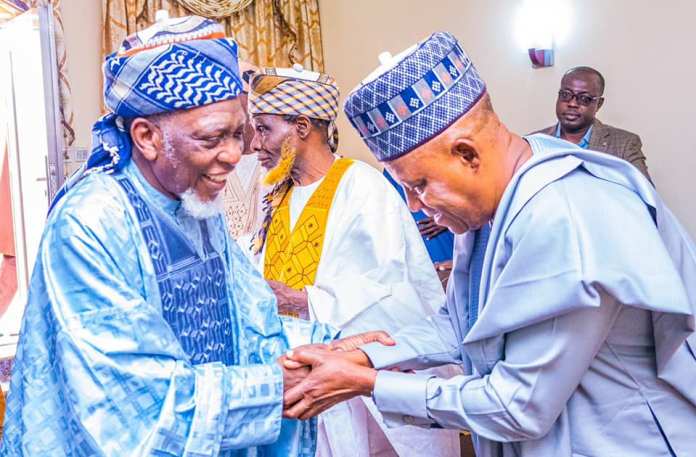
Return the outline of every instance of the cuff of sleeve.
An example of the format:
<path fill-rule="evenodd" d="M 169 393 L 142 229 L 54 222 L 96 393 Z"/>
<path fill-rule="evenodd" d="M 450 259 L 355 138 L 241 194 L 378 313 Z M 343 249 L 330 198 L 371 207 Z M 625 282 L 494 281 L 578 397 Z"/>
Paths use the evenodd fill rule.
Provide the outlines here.
<path fill-rule="evenodd" d="M 288 342 L 288 347 L 293 348 L 304 345 L 320 343 L 321 344 L 327 344 L 337 338 L 339 330 L 328 324 L 324 324 L 317 321 L 307 321 L 287 316 L 280 316 L 286 338 Z"/>
<path fill-rule="evenodd" d="M 391 368 L 397 365 L 401 361 L 403 360 L 403 354 L 402 354 L 398 344 L 394 346 L 386 346 L 380 343 L 376 342 L 374 343 L 369 343 L 362 346 L 360 348 L 367 356 L 375 369 L 380 369 Z"/>
<path fill-rule="evenodd" d="M 220 449 L 237 449 L 271 443 L 277 440 L 281 431 L 283 400 L 283 378 L 282 369 L 275 361 L 266 365 L 230 366 L 221 367 L 228 372 L 225 381 L 225 387 L 220 395 L 224 395 L 223 408 L 224 426 L 220 443 Z M 196 436 L 204 437 L 209 440 L 211 432 L 214 428 L 210 421 L 197 424 L 193 424 L 191 432 Z M 209 410 L 206 403 L 197 403 L 196 412 Z M 218 364 L 201 364 L 200 367 Z M 199 387 L 196 382 L 197 392 Z"/>
<path fill-rule="evenodd" d="M 379 371 L 375 383 L 373 398 L 377 407 L 383 414 L 387 425 L 391 427 L 404 424 L 423 426 L 431 425 L 433 421 L 428 417 L 426 401 L 427 382 L 433 375 L 427 374 L 413 374 L 385 371 Z"/>

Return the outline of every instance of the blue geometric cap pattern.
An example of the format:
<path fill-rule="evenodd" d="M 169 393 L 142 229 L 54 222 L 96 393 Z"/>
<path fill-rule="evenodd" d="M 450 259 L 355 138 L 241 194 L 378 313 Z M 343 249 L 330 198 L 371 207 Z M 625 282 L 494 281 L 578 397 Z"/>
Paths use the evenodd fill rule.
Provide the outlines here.
<path fill-rule="evenodd" d="M 224 38 L 224 28 L 214 21 L 195 16 L 163 20 L 148 28 L 126 38 L 118 52 L 110 54 L 103 65 L 105 105 L 111 112 L 101 117 L 94 125 L 92 131 L 92 152 L 85 165 L 63 185 L 54 198 L 49 212 L 68 190 L 87 174 L 103 171 L 109 173 L 121 170 L 130 161 L 132 144 L 124 120 L 130 118 L 188 109 L 235 98 L 241 91 L 242 85 L 238 64 L 236 43 L 232 39 Z"/>
<path fill-rule="evenodd" d="M 142 51 L 130 56 L 110 55 L 104 64 L 104 96 L 105 104 L 110 111 L 125 118 L 153 115 L 159 113 L 193 108 L 216 102 L 235 98 L 241 90 L 241 81 L 238 69 L 236 43 L 230 39 L 197 40 L 170 44 Z"/>
<path fill-rule="evenodd" d="M 407 153 L 438 135 L 469 110 L 485 93 L 486 87 L 470 60 L 453 35 L 445 32 L 437 32 L 418 44 L 415 50 L 407 55 L 392 68 L 386 71 L 375 79 L 359 86 L 348 96 L 343 109 L 351 122 L 378 160 L 383 161 L 393 160 Z"/>

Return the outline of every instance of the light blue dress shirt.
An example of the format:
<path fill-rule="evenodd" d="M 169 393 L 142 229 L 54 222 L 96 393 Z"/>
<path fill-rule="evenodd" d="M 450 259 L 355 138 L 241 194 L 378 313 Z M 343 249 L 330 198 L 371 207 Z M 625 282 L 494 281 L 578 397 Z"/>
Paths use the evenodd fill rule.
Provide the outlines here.
<path fill-rule="evenodd" d="M 583 149 L 589 149 L 589 146 L 592 133 L 593 126 L 591 125 L 583 136 L 578 144 L 579 147 Z M 561 128 L 560 123 L 557 123 L 555 132 L 553 137 L 561 138 Z"/>

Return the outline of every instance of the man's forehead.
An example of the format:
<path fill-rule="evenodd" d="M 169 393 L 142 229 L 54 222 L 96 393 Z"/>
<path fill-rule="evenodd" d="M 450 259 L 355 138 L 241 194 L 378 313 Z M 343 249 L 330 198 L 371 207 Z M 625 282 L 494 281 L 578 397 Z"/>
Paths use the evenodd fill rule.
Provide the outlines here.
<path fill-rule="evenodd" d="M 173 113 L 172 118 L 175 122 L 182 123 L 188 123 L 194 126 L 205 126 L 213 124 L 235 125 L 246 122 L 246 113 L 240 104 L 238 100 L 235 99 L 216 103 L 178 112 Z"/>
<path fill-rule="evenodd" d="M 261 114 L 251 114 L 251 118 L 250 120 L 252 124 L 252 125 L 257 126 L 255 125 L 263 124 L 265 121 L 265 116 L 267 115 Z"/>
<path fill-rule="evenodd" d="M 252 117 L 252 123 L 257 124 L 271 124 L 279 122 L 285 122 L 285 121 L 282 115 L 273 114 L 267 113 L 256 113 L 251 115 Z"/>
<path fill-rule="evenodd" d="M 593 87 L 599 85 L 599 80 L 597 76 L 591 73 L 587 72 L 574 72 L 563 76 L 561 83 L 563 87 L 576 86 Z"/>

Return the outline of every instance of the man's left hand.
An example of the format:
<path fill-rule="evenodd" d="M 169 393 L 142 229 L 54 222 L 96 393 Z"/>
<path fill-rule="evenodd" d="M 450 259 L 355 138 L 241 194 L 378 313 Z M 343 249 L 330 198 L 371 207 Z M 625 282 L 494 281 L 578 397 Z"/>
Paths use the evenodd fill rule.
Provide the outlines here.
<path fill-rule="evenodd" d="M 333 350 L 350 351 L 358 349 L 362 346 L 373 342 L 377 342 L 386 346 L 392 346 L 396 344 L 389 334 L 383 331 L 370 331 L 339 339 L 334 341 L 329 344 L 329 348 Z"/>
<path fill-rule="evenodd" d="M 273 280 L 268 280 L 267 282 L 273 291 L 277 299 L 278 310 L 279 314 L 294 316 L 305 320 L 309 319 L 308 304 L 308 298 L 307 293 L 304 289 L 298 290 L 289 287 L 281 282 Z"/>
<path fill-rule="evenodd" d="M 371 395 L 378 371 L 368 367 L 369 361 L 363 351 L 333 351 L 325 349 L 306 347 L 291 351 L 288 356 L 290 360 L 311 366 L 311 370 L 308 376 L 296 386 L 285 392 L 283 417 L 305 420 L 315 416 L 336 404 L 359 395 Z"/>
<path fill-rule="evenodd" d="M 394 340 L 384 331 L 370 331 L 335 340 L 328 344 L 310 344 L 297 347 L 293 350 L 321 349 L 351 352 L 351 355 L 356 354 L 359 359 L 351 359 L 357 361 L 365 366 L 371 367 L 372 365 L 366 355 L 363 359 L 364 353 L 361 351 L 355 351 L 362 346 L 370 343 L 377 342 L 385 346 L 392 346 L 396 344 Z M 297 368 L 304 366 L 302 363 L 286 358 L 284 361 L 284 366 L 290 369 Z"/>
<path fill-rule="evenodd" d="M 310 368 L 307 366 L 291 366 L 286 362 L 288 361 L 287 356 L 284 355 L 280 357 L 276 361 L 281 368 L 283 375 L 283 388 L 284 392 L 298 385 L 309 374 Z"/>

